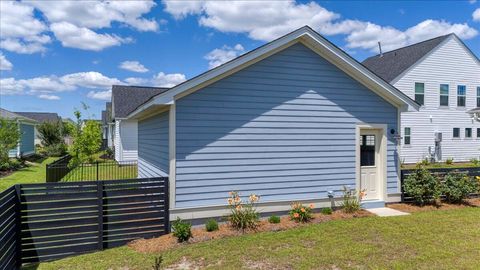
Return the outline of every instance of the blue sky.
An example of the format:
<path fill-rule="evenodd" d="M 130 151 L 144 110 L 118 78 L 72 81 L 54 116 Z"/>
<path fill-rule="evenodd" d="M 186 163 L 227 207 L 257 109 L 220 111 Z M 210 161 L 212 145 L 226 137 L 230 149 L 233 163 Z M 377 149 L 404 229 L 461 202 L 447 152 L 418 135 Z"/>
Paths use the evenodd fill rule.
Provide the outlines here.
<path fill-rule="evenodd" d="M 122 84 L 172 86 L 181 82 L 295 29 L 307 24 L 360 61 L 377 52 L 377 42 L 381 40 L 384 50 L 390 50 L 454 31 L 476 55 L 480 57 L 480 1 L 296 1 L 287 1 L 239 1 L 235 2 L 217 1 L 124 1 L 120 2 L 86 1 L 58 1 L 0 2 L 0 107 L 13 111 L 35 111 L 56 112 L 65 117 L 72 117 L 73 107 L 79 107 L 82 101 L 90 106 L 89 114 L 97 119 L 110 96 L 110 84 Z"/>

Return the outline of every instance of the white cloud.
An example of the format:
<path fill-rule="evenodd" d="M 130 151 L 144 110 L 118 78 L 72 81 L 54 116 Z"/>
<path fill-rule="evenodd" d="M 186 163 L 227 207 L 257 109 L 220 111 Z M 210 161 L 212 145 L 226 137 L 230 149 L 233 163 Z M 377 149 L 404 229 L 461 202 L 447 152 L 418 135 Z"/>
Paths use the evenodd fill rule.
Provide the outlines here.
<path fill-rule="evenodd" d="M 480 23 L 480 8 L 478 8 L 473 12 L 472 16 L 474 21 L 479 21 Z"/>
<path fill-rule="evenodd" d="M 1 35 L 0 40 L 0 48 L 18 53 L 24 53 L 28 54 L 45 51 L 47 49 L 43 46 L 51 41 L 50 37 L 45 33 L 48 29 L 46 24 L 35 17 L 33 8 L 20 2 L 14 1 L 0 1 L 0 31 Z"/>
<path fill-rule="evenodd" d="M 160 87 L 172 87 L 180 83 L 185 82 L 186 78 L 184 74 L 177 73 L 171 74 L 166 74 L 163 72 L 159 72 L 158 74 L 153 77 L 152 82 L 151 80 L 153 86 Z"/>
<path fill-rule="evenodd" d="M 94 99 L 109 101 L 111 98 L 111 90 L 107 90 L 103 91 L 90 91 L 87 95 L 87 97 Z"/>
<path fill-rule="evenodd" d="M 148 72 L 149 70 L 139 62 L 137 61 L 123 61 L 119 66 L 119 68 L 135 72 L 142 73 Z"/>
<path fill-rule="evenodd" d="M 66 22 L 62 22 L 60 23 L 55 23 L 51 24 L 50 28 L 55 35 L 61 42 L 64 47 L 68 47 L 81 49 L 86 50 L 99 51 L 112 46 L 117 46 L 123 43 L 131 42 L 131 39 L 122 38 L 116 35 L 106 34 L 99 34 L 85 27 L 78 27 L 70 23 Z"/>
<path fill-rule="evenodd" d="M 341 34 L 346 35 L 346 47 L 352 49 L 361 49 L 373 51 L 377 51 L 377 42 L 381 40 L 383 49 L 390 50 L 429 38 L 454 32 L 461 38 L 466 39 L 472 38 L 478 35 L 478 31 L 466 24 L 435 20 L 426 20 L 403 31 L 390 26 L 383 26 L 371 22 L 341 18 L 340 14 L 335 13 L 326 9 L 315 2 L 300 3 L 293 0 L 283 1 L 198 1 L 192 3 L 188 1 L 164 1 L 165 10 L 179 20 L 190 15 L 197 16 L 200 25 L 212 28 L 222 32 L 245 33 L 252 39 L 264 41 L 270 41 L 302 26 L 308 25 L 323 35 L 336 35 Z"/>
<path fill-rule="evenodd" d="M 98 72 L 92 71 L 87 72 L 81 72 L 64 75 L 60 79 L 62 82 L 68 85 L 74 85 L 79 87 L 92 88 L 110 88 L 114 84 L 121 84 L 122 82 L 116 78 L 111 78 L 104 75 Z"/>
<path fill-rule="evenodd" d="M 18 83 L 15 79 L 10 77 L 11 78 L 0 78 L 0 95 L 19 95 L 24 94 L 24 85 Z"/>
<path fill-rule="evenodd" d="M 4 53 L 0 52 L 0 70 L 11 70 L 13 66 L 13 64 L 8 60 L 6 58 L 3 54 Z"/>
<path fill-rule="evenodd" d="M 60 100 L 60 97 L 55 95 L 42 94 L 38 96 L 40 99 L 51 100 Z"/>
<path fill-rule="evenodd" d="M 23 85 L 31 91 L 28 92 L 32 94 L 39 93 L 53 93 L 58 92 L 71 91 L 76 89 L 75 85 L 67 84 L 61 81 L 58 77 L 54 76 L 44 76 L 40 77 L 37 77 L 29 79 L 24 79 L 18 80 L 18 83 Z"/>
<path fill-rule="evenodd" d="M 222 48 L 218 49 L 218 48 L 213 50 L 207 54 L 204 58 L 209 61 L 209 68 L 214 68 L 222 64 L 231 60 L 244 53 L 244 49 L 242 45 L 241 44 L 237 44 L 233 47 L 232 47 L 225 45 Z"/>
<path fill-rule="evenodd" d="M 472 4 L 476 3 L 478 1 L 476 0 L 469 0 L 469 3 Z"/>
<path fill-rule="evenodd" d="M 149 79 L 143 78 L 134 77 L 130 77 L 123 80 L 129 85 L 137 85 L 135 86 L 144 85 L 150 85 L 151 83 Z"/>

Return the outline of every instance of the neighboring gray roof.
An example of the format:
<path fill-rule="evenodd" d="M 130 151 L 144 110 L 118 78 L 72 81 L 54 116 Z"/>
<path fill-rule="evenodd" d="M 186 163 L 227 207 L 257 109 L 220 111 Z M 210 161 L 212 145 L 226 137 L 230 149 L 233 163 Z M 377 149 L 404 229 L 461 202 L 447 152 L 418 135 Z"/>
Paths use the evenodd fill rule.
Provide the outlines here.
<path fill-rule="evenodd" d="M 30 122 L 37 122 L 36 120 L 29 118 L 13 112 L 11 112 L 2 108 L 0 108 L 0 117 L 3 118 L 10 120 L 22 120 Z"/>
<path fill-rule="evenodd" d="M 133 111 L 152 97 L 157 95 L 168 90 L 170 88 L 147 87 L 135 86 L 113 85 L 112 88 L 112 99 L 113 103 L 114 111 L 113 115 L 117 118 L 123 118 L 127 117 L 129 113 Z"/>
<path fill-rule="evenodd" d="M 41 123 L 48 122 L 60 121 L 61 119 L 58 115 L 57 113 L 37 112 L 15 112 L 15 113 L 23 116 L 37 121 Z"/>
<path fill-rule="evenodd" d="M 107 124 L 107 114 L 106 110 L 102 110 L 101 115 L 102 124 L 105 125 Z"/>
<path fill-rule="evenodd" d="M 402 73 L 435 48 L 447 38 L 453 34 L 449 34 L 447 35 L 438 37 L 391 51 L 383 53 L 383 55 L 376 55 L 366 59 L 361 63 L 366 67 L 387 82 L 391 82 Z"/>

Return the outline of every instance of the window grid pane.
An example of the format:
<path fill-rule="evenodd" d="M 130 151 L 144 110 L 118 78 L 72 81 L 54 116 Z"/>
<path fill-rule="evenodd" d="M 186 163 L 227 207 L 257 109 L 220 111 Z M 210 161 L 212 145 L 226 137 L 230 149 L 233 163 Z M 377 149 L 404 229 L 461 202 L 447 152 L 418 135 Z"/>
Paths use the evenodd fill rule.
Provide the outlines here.
<path fill-rule="evenodd" d="M 477 128 L 477 138 L 480 138 L 480 128 Z"/>
<path fill-rule="evenodd" d="M 411 129 L 408 127 L 407 126 L 404 130 L 404 144 L 406 145 L 410 145 L 411 143 Z"/>
<path fill-rule="evenodd" d="M 453 128 L 453 137 L 455 138 L 459 138 L 460 136 L 460 128 Z"/>
<path fill-rule="evenodd" d="M 472 136 L 472 128 L 465 128 L 465 137 L 467 138 L 471 138 Z"/>
<path fill-rule="evenodd" d="M 465 107 L 466 101 L 466 86 L 462 85 L 458 85 L 457 88 L 457 106 L 461 107 Z"/>
<path fill-rule="evenodd" d="M 424 83 L 415 83 L 415 93 L 418 94 L 424 94 Z"/>
<path fill-rule="evenodd" d="M 440 87 L 440 105 L 443 106 L 448 106 L 449 100 L 449 88 L 448 84 L 441 84 Z"/>

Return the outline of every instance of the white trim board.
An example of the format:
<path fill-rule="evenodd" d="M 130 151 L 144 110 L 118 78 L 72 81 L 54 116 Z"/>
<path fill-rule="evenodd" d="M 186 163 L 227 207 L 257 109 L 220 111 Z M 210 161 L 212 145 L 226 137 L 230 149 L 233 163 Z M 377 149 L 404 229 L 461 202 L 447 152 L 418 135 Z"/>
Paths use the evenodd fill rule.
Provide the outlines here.
<path fill-rule="evenodd" d="M 403 93 L 370 71 L 357 61 L 327 40 L 308 26 L 303 27 L 267 44 L 226 63 L 176 86 L 167 91 L 156 96 L 129 114 L 128 118 L 134 118 L 155 106 L 173 104 L 174 100 L 200 89 L 255 63 L 267 57 L 292 45 L 300 42 L 310 48 L 380 96 L 398 108 L 405 110 L 411 109 L 415 110 L 419 110 L 419 105 Z"/>

